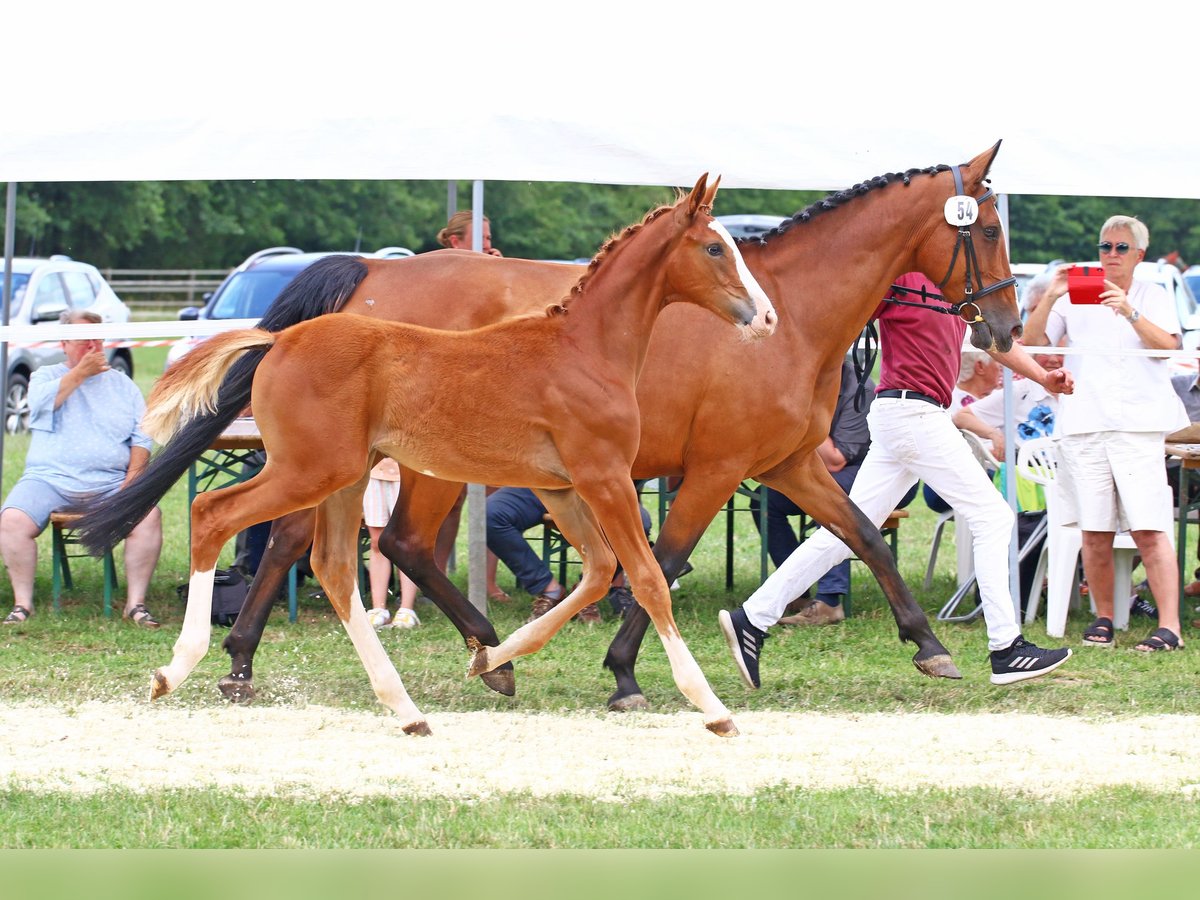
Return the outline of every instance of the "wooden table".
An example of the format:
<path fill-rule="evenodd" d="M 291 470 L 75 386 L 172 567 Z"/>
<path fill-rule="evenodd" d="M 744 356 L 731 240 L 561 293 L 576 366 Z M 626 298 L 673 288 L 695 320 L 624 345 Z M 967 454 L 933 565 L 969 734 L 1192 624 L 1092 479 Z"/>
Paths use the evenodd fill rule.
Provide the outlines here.
<path fill-rule="evenodd" d="M 218 489 L 247 480 L 257 473 L 257 468 L 247 471 L 246 464 L 254 455 L 263 449 L 263 442 L 253 418 L 239 416 L 212 443 L 209 449 L 192 463 L 189 472 L 189 509 L 198 492 Z M 294 564 L 288 571 L 288 582 L 289 622 L 297 621 L 297 570 Z M 191 533 L 191 523 L 189 515 L 189 542 Z"/>

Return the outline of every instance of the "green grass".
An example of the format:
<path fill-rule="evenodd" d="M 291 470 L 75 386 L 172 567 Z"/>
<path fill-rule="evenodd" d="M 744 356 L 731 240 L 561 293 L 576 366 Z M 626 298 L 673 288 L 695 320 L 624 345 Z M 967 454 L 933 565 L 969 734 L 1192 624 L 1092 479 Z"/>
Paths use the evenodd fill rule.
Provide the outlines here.
<path fill-rule="evenodd" d="M 208 790 L 145 795 L 113 790 L 94 797 L 45 795 L 12 789 L 2 796 L 0 847 L 1185 847 L 1200 845 L 1194 799 L 1107 787 L 1085 796 L 1052 801 L 973 790 L 892 795 L 869 789 L 813 793 L 771 789 L 743 798 L 705 796 L 599 804 L 571 797 L 516 797 L 481 802 L 374 800 L 336 803 L 254 798 Z M 863 564 L 853 564 L 855 616 L 839 627 L 808 630 L 777 628 L 763 656 L 763 690 L 748 693 L 734 674 L 715 623 L 718 609 L 741 602 L 758 584 L 758 539 L 747 513 L 736 514 L 736 590 L 724 591 L 724 518 L 717 519 L 692 559 L 696 569 L 673 596 L 680 629 L 716 692 L 734 710 L 915 713 L 1007 712 L 1100 718 L 1196 712 L 1200 697 L 1200 658 L 1193 652 L 1147 656 L 1129 650 L 1078 652 L 1060 675 L 1013 689 L 989 685 L 983 622 L 934 625 L 966 677 L 958 683 L 920 677 L 909 661 L 915 648 L 898 644 L 890 610 Z M 100 565 L 84 560 L 75 566 L 77 586 L 58 615 L 50 613 L 49 544 L 44 535 L 37 587 L 38 612 L 24 627 L 0 629 L 0 691 L 4 696 L 66 706 L 94 700 L 142 700 L 150 671 L 168 659 L 184 613 L 174 589 L 187 578 L 185 487 L 179 484 L 163 502 L 166 542 L 148 602 L 165 627 L 152 633 L 100 616 Z M 423 628 L 381 633 L 411 693 L 424 712 L 480 710 L 551 711 L 601 709 L 614 684 L 600 662 L 617 623 L 607 620 L 593 631 L 572 623 L 538 654 L 516 661 L 517 697 L 503 698 L 462 677 L 467 657 L 459 635 L 434 607 L 420 604 Z M 274 610 L 256 661 L 257 703 L 269 706 L 316 704 L 352 709 L 377 709 L 375 698 L 340 623 L 310 586 L 302 592 L 299 622 L 288 623 L 285 608 Z M 953 549 L 942 554 L 933 590 L 920 591 L 935 516 L 918 499 L 900 529 L 901 572 L 931 618 L 954 588 Z M 650 635 L 638 665 L 639 681 L 658 712 L 690 710 L 673 684 L 663 649 Z M 209 653 L 170 702 L 190 708 L 224 705 L 213 683 L 228 670 L 217 628 Z M 514 604 L 491 608 L 500 635 L 514 631 L 526 618 L 529 598 L 513 589 Z M 5 443 L 5 481 L 19 477 L 27 441 L 18 437 Z M 161 368 L 161 352 L 139 351 L 138 378 L 145 385 Z M 1075 646 L 1086 621 L 1077 613 L 1068 624 L 1068 641 Z M 1030 639 L 1051 644 L 1040 621 L 1026 631 Z M 11 603 L 11 589 L 1 581 L 0 604 Z"/>

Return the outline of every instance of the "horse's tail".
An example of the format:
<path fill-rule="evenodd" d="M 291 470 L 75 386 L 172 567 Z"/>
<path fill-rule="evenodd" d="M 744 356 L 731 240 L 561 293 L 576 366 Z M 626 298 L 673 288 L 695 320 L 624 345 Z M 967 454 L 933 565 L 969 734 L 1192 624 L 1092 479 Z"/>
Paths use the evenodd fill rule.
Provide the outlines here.
<path fill-rule="evenodd" d="M 199 413 L 180 429 L 173 439 L 156 453 L 144 470 L 118 493 L 109 497 L 82 501 L 72 509 L 82 515 L 76 526 L 79 537 L 90 551 L 98 554 L 112 547 L 129 533 L 248 404 L 254 374 L 266 348 L 259 350 L 248 350 L 227 369 L 212 411 Z M 261 331 L 276 332 L 322 314 L 339 311 L 367 274 L 367 265 L 359 258 L 346 255 L 332 255 L 318 260 L 306 268 L 281 292 L 259 324 Z"/>
<path fill-rule="evenodd" d="M 277 335 L 261 329 L 246 329 L 222 333 L 206 341 L 170 368 L 155 384 L 148 399 L 141 425 L 144 432 L 155 441 L 164 445 L 169 444 L 183 428 L 202 415 L 213 415 L 217 409 L 220 390 L 231 367 L 249 351 L 259 350 L 258 359 L 274 344 Z"/>

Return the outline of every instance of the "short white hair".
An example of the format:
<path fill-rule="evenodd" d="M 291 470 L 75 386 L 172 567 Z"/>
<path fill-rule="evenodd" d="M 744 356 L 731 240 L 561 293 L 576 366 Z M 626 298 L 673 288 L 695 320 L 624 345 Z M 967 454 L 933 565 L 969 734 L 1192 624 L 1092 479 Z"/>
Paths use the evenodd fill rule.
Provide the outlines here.
<path fill-rule="evenodd" d="M 1149 240 L 1149 234 L 1147 226 L 1137 218 L 1123 215 L 1113 215 L 1105 222 L 1100 230 L 1100 238 L 1103 239 L 1104 234 L 1112 229 L 1124 228 L 1130 231 L 1133 237 L 1136 248 L 1144 251 L 1148 248 Z"/>

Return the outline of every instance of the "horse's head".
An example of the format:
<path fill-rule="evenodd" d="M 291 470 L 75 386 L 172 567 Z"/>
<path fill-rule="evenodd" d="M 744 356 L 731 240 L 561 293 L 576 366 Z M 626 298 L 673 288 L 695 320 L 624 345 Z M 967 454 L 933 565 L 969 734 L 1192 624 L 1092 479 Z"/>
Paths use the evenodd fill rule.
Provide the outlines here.
<path fill-rule="evenodd" d="M 931 234 L 919 252 L 921 268 L 931 278 L 943 277 L 940 286 L 944 297 L 953 303 L 963 304 L 962 315 L 971 325 L 971 343 L 978 348 L 1007 351 L 1022 331 L 1016 295 L 995 196 L 984 182 L 1000 145 L 998 141 L 995 146 L 977 156 L 968 163 L 940 174 L 936 182 L 951 189 L 942 200 L 945 208 L 938 210 L 939 221 L 930 226 Z"/>
<path fill-rule="evenodd" d="M 678 202 L 673 211 L 673 220 L 680 233 L 674 243 L 665 270 L 668 287 L 667 302 L 681 301 L 694 303 L 741 327 L 750 337 L 758 338 L 772 334 L 776 327 L 777 315 L 771 302 L 746 265 L 731 235 L 712 215 L 712 205 L 720 181 L 719 177 L 709 184 L 707 173 L 702 175 L 688 196 Z"/>

